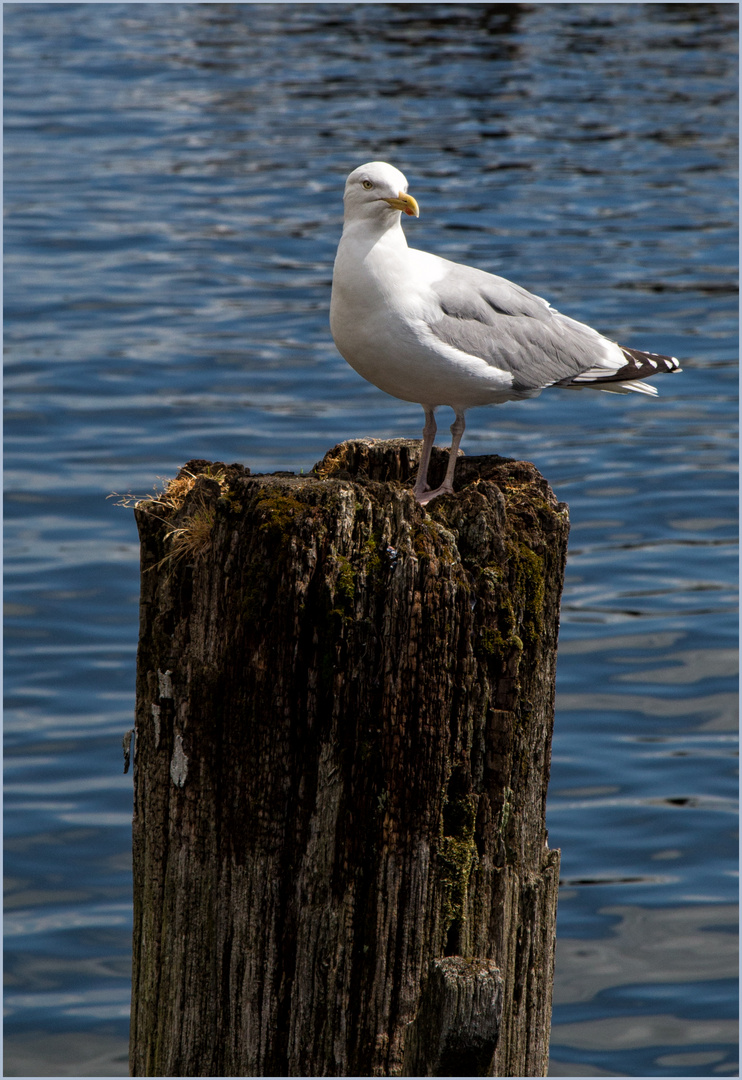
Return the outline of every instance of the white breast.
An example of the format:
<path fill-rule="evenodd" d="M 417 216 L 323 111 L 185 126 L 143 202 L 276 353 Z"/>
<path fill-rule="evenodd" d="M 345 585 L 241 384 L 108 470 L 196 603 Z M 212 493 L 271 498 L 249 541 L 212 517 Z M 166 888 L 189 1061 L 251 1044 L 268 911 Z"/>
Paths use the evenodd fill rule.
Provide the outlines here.
<path fill-rule="evenodd" d="M 344 359 L 364 378 L 392 396 L 421 404 L 458 406 L 462 408 L 508 400 L 513 381 L 511 375 L 438 340 L 429 328 L 441 316 L 429 287 L 442 278 L 446 264 L 434 255 L 409 249 L 388 232 L 364 251 L 355 241 L 352 232 L 341 240 L 335 263 L 330 314 L 331 330 L 337 347 Z"/>

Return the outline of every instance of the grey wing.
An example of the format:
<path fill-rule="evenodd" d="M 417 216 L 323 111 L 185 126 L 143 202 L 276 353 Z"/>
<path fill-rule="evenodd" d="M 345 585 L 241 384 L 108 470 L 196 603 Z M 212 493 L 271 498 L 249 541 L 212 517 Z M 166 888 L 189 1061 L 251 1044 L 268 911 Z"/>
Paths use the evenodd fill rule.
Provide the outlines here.
<path fill-rule="evenodd" d="M 582 372 L 604 366 L 609 373 L 619 366 L 611 354 L 615 346 L 596 331 L 557 312 L 544 300 L 506 279 L 468 267 L 449 262 L 449 273 L 432 286 L 441 312 L 429 325 L 433 334 L 445 343 L 512 373 L 514 380 L 514 390 L 525 394 L 561 382 L 568 382 Z"/>

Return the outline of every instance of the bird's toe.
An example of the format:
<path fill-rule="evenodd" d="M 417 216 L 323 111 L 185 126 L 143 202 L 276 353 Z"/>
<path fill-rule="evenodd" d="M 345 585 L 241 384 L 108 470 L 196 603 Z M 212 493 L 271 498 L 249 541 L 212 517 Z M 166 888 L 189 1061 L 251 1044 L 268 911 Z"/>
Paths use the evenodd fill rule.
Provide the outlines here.
<path fill-rule="evenodd" d="M 434 490 L 429 489 L 419 493 L 416 490 L 414 493 L 417 500 L 423 507 L 433 500 L 443 495 L 453 495 L 454 491 L 451 485 L 444 485 Z"/>

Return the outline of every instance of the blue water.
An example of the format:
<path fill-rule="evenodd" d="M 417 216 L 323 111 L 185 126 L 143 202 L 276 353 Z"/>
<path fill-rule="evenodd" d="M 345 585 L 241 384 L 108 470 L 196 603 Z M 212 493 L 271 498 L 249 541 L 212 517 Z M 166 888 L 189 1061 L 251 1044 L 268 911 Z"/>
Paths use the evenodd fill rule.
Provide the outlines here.
<path fill-rule="evenodd" d="M 464 450 L 532 459 L 571 509 L 572 529 L 562 616 L 549 818 L 550 844 L 562 851 L 551 1075 L 708 1076 L 735 1075 L 737 1031 L 736 649 L 737 397 L 737 7 L 729 4 L 485 5 L 207 5 L 173 4 L 5 5 L 5 452 L 6 578 L 5 847 L 6 1075 L 125 1075 L 129 1002 L 131 776 L 122 773 L 121 735 L 132 726 L 138 595 L 138 544 L 132 514 L 105 497 L 111 492 L 143 494 L 191 457 L 245 462 L 255 471 L 310 469 L 329 447 L 350 436 L 418 436 L 423 412 L 365 385 L 334 351 L 326 319 L 345 174 L 367 159 L 388 159 L 406 172 L 422 216 L 405 224 L 412 244 L 512 278 L 623 343 L 682 357 L 684 374 L 658 380 L 659 399 L 551 391 L 534 401 L 469 412 Z"/>

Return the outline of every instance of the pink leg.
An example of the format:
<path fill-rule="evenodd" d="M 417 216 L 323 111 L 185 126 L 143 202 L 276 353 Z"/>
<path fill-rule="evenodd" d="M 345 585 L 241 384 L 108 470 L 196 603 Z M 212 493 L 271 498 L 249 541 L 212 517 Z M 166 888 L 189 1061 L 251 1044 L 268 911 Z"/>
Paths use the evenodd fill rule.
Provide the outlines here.
<path fill-rule="evenodd" d="M 427 475 L 431 453 L 437 429 L 434 413 L 436 408 L 428 406 L 423 406 L 425 414 L 425 424 L 423 430 L 423 438 L 420 463 L 413 492 L 417 500 L 421 503 L 425 501 L 423 497 L 428 490 Z"/>
<path fill-rule="evenodd" d="M 453 480 L 458 451 L 462 436 L 465 429 L 465 419 L 464 412 L 457 409 L 454 422 L 451 426 L 452 442 L 446 473 L 443 482 L 439 488 L 434 491 L 425 490 L 422 494 L 418 494 L 416 485 L 415 494 L 422 506 L 440 495 L 447 494 L 453 494 Z M 427 451 L 429 458 L 430 450 Z"/>

